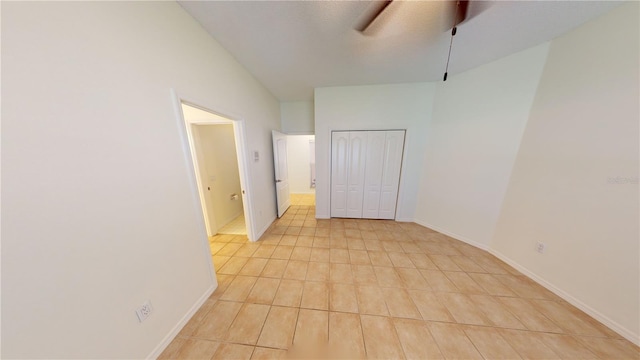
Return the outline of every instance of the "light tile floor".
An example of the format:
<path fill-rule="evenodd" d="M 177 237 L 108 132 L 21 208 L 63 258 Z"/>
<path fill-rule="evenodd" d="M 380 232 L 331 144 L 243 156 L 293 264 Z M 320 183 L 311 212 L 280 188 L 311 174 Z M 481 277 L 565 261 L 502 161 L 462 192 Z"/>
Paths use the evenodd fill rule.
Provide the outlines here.
<path fill-rule="evenodd" d="M 247 232 L 245 222 L 244 214 L 240 215 L 233 220 L 218 230 L 218 234 L 244 235 L 247 235 Z"/>
<path fill-rule="evenodd" d="M 316 220 L 313 207 L 296 205 L 291 207 L 257 243 L 249 243 L 244 236 L 218 235 L 209 240 L 220 285 L 163 353 L 160 358 L 200 359 L 345 358 L 410 359 L 512 359 L 529 358 L 552 359 L 639 359 L 639 348 L 486 252 L 416 224 L 377 220 Z"/>

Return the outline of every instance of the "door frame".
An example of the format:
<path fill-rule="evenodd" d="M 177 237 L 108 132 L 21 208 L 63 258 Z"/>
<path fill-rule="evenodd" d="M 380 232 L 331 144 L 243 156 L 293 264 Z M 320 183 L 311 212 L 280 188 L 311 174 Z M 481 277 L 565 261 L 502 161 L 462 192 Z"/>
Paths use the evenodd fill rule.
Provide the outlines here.
<path fill-rule="evenodd" d="M 191 184 L 191 189 L 200 215 L 199 222 L 204 233 L 204 239 L 208 240 L 208 219 L 206 215 L 206 205 L 198 167 L 197 158 L 195 154 L 194 138 L 191 129 L 191 125 L 210 125 L 228 123 L 233 124 L 235 142 L 240 180 L 247 236 L 250 241 L 257 241 L 254 217 L 254 208 L 252 198 L 252 192 L 250 170 L 247 157 L 248 153 L 245 128 L 245 120 L 241 117 L 230 113 L 213 110 L 214 106 L 209 105 L 206 101 L 195 99 L 178 94 L 176 90 L 171 90 L 176 114 L 178 127 L 186 161 L 189 168 L 189 180 Z M 182 104 L 194 107 L 220 117 L 220 120 L 189 122 L 185 120 L 182 108 Z M 207 240 L 207 253 L 211 253 Z"/>

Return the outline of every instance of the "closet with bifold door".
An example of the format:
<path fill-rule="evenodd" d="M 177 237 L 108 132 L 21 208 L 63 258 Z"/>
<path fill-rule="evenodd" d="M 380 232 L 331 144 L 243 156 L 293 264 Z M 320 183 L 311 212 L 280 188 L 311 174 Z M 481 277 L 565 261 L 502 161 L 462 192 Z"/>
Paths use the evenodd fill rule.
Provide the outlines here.
<path fill-rule="evenodd" d="M 331 138 L 331 217 L 379 219 L 394 219 L 395 215 L 404 145 L 405 130 L 387 130 L 385 131 L 333 131 Z"/>

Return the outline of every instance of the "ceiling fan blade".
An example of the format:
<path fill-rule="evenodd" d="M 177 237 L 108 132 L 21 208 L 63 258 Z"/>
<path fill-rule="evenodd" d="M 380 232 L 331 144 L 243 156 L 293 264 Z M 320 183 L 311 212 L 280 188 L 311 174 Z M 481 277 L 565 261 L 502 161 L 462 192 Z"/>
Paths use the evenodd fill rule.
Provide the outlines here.
<path fill-rule="evenodd" d="M 376 5 L 371 7 L 369 11 L 363 16 L 362 20 L 356 25 L 355 29 L 359 31 L 364 33 L 371 25 L 384 11 L 394 0 L 387 0 L 385 1 L 378 1 Z"/>

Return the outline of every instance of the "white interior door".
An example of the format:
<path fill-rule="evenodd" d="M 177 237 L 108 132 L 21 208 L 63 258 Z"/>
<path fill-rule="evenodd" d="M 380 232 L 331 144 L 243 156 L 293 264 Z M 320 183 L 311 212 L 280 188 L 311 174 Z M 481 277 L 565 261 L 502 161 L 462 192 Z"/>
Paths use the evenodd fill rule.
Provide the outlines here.
<path fill-rule="evenodd" d="M 278 217 L 281 217 L 290 205 L 290 194 L 288 176 L 287 151 L 287 135 L 274 130 L 273 129 L 272 134 L 274 157 L 274 165 L 277 205 L 277 209 Z"/>
<path fill-rule="evenodd" d="M 331 187 L 331 216 L 338 217 L 347 217 L 347 202 L 348 168 L 349 132 L 332 132 Z"/>
<path fill-rule="evenodd" d="M 382 186 L 382 177 L 384 161 L 385 139 L 386 132 L 382 131 L 369 131 L 367 136 L 366 164 L 364 186 L 363 213 L 362 217 L 374 219 L 378 218 L 379 212 L 381 188 Z"/>
<path fill-rule="evenodd" d="M 347 213 L 346 217 L 351 218 L 362 218 L 362 213 L 365 173 L 365 166 L 367 146 L 367 131 L 349 132 L 348 170 L 347 203 Z"/>
<path fill-rule="evenodd" d="M 395 218 L 402 160 L 403 154 L 405 131 L 387 131 L 384 147 L 384 163 L 382 173 L 382 179 L 379 210 L 377 219 L 393 219 Z"/>

